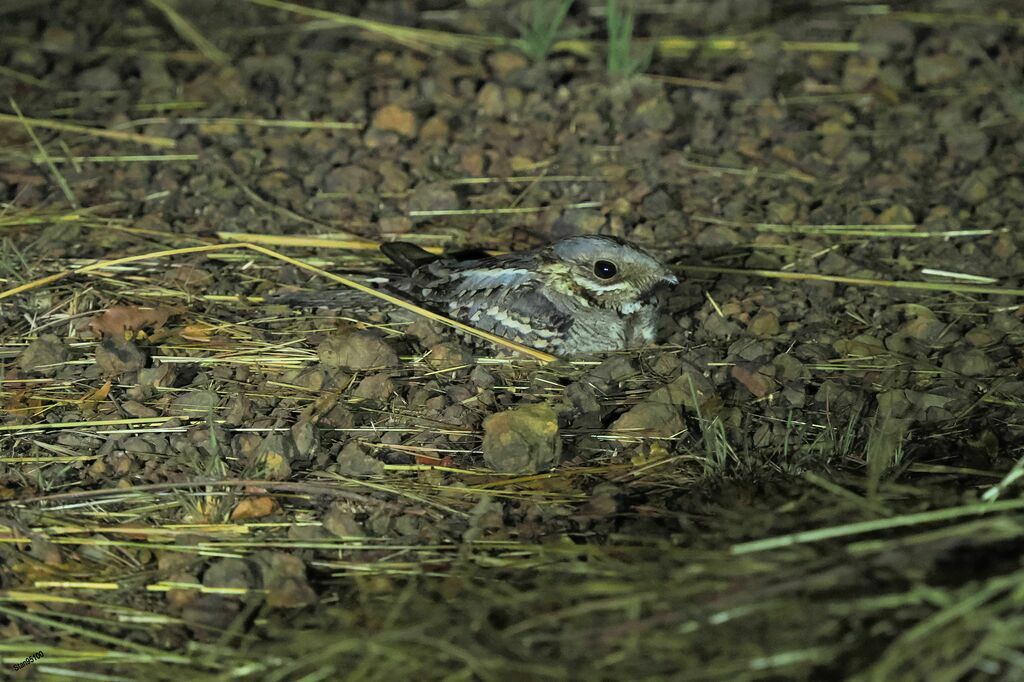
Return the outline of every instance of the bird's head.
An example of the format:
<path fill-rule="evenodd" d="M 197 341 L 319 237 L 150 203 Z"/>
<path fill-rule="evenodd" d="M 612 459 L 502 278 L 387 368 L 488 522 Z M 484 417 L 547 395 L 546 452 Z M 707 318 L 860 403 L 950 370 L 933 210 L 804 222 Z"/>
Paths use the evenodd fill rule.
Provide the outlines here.
<path fill-rule="evenodd" d="M 646 300 L 659 285 L 677 285 L 678 279 L 669 269 L 655 258 L 629 242 L 612 237 L 587 235 L 565 238 L 544 248 L 542 252 L 551 274 L 560 284 L 594 305 L 628 312 L 629 305 Z"/>

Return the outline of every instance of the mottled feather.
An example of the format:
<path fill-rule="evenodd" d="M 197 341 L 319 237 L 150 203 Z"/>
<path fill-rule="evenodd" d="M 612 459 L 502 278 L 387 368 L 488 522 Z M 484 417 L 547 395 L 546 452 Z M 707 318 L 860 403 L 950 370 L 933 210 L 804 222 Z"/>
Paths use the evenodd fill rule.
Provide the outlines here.
<path fill-rule="evenodd" d="M 564 239 L 539 249 L 493 257 L 466 260 L 434 256 L 412 244 L 397 242 L 382 246 L 382 251 L 409 275 L 397 285 L 399 290 L 423 305 L 478 328 L 542 350 L 561 355 L 616 350 L 652 343 L 658 314 L 657 286 L 678 283 L 674 275 L 656 259 L 628 242 L 608 237 L 584 236 Z"/>

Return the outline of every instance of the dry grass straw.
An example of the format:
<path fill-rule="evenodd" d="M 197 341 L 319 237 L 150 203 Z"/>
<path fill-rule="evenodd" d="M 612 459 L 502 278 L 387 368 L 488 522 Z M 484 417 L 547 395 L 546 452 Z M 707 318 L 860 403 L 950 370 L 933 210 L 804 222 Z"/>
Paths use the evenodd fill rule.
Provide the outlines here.
<path fill-rule="evenodd" d="M 682 263 L 674 266 L 685 271 L 708 274 L 722 274 L 794 281 L 804 281 L 827 282 L 856 286 L 910 289 L 924 291 L 1020 297 L 1024 296 L 1024 289 L 944 282 L 936 282 L 887 280 L 784 271 L 734 268 L 686 264 Z"/>
<path fill-rule="evenodd" d="M 192 44 L 210 61 L 220 65 L 226 65 L 229 61 L 228 55 L 219 49 L 200 32 L 166 0 L 146 0 L 149 4 L 161 12 L 180 36 Z"/>
<path fill-rule="evenodd" d="M 29 123 L 22 113 L 16 102 L 13 98 L 9 98 L 9 104 L 14 111 L 18 119 L 29 136 L 52 175 L 68 202 L 73 207 L 77 207 L 77 201 L 74 194 L 66 180 L 50 158 L 45 148 L 42 144 Z"/>
<path fill-rule="evenodd" d="M 15 115 L 0 113 L 0 123 L 16 123 L 20 125 L 29 125 L 35 128 L 40 128 L 80 134 L 122 142 L 129 142 L 148 146 L 164 148 L 173 148 L 177 145 L 175 139 L 114 130 L 88 127 L 56 120 L 25 117 Z"/>

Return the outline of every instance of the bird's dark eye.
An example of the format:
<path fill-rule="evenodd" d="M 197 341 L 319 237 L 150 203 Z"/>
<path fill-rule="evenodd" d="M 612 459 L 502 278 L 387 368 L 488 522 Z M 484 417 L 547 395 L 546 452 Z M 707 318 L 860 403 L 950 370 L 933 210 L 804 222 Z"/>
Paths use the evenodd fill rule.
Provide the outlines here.
<path fill-rule="evenodd" d="M 601 279 L 609 279 L 613 277 L 617 274 L 617 268 L 615 264 L 606 260 L 597 260 L 594 265 L 594 272 L 597 277 Z"/>

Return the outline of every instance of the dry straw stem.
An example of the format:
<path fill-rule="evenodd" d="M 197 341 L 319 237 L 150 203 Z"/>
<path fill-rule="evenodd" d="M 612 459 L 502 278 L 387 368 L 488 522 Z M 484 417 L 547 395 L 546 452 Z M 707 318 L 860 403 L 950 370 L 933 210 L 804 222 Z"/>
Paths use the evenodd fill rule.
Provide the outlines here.
<path fill-rule="evenodd" d="M 191 43 L 209 60 L 223 66 L 229 62 L 229 56 L 219 49 L 203 35 L 169 3 L 164 0 L 147 0 L 149 4 L 161 12 L 180 36 Z"/>
<path fill-rule="evenodd" d="M 635 41 L 640 46 L 653 46 L 660 57 L 686 57 L 698 50 L 733 54 L 738 53 L 744 56 L 751 56 L 753 42 L 740 38 L 718 37 L 696 38 L 677 36 L 665 36 L 660 38 Z M 861 44 L 854 42 L 781 41 L 782 51 L 794 52 L 856 53 L 861 51 Z M 573 39 L 559 40 L 552 47 L 553 52 L 563 51 L 585 57 L 596 57 L 605 47 L 604 42 Z"/>
<path fill-rule="evenodd" d="M 739 555 L 760 552 L 826 540 L 928 523 L 952 520 L 967 517 L 1024 509 L 1024 499 L 974 504 L 909 514 L 882 519 L 864 521 L 800 532 L 734 545 L 731 549 L 732 555 Z"/>
<path fill-rule="evenodd" d="M 684 264 L 674 264 L 678 268 L 693 272 L 712 274 L 723 274 L 788 280 L 829 282 L 859 286 L 901 288 L 952 293 L 962 293 L 1024 297 L 1024 289 L 936 282 L 904 281 L 896 281 L 817 274 L 755 269 L 729 268 Z"/>
<path fill-rule="evenodd" d="M 88 127 L 49 119 L 43 119 L 27 117 L 20 118 L 15 115 L 0 113 L 0 123 L 15 123 L 21 125 L 25 122 L 35 128 L 42 128 L 74 133 L 126 142 L 132 142 L 154 147 L 167 148 L 172 148 L 176 146 L 175 139 L 120 131 Z"/>
<path fill-rule="evenodd" d="M 85 274 L 127 263 L 189 254 L 241 249 L 251 250 L 319 275 L 335 282 L 370 295 L 391 304 L 458 330 L 523 354 L 545 363 L 556 361 L 554 356 L 472 327 L 420 307 L 374 288 L 289 257 L 254 243 L 218 244 L 164 250 L 93 263 L 73 270 L 67 270 L 0 292 L 0 300 L 61 280 L 72 275 Z"/>
<path fill-rule="evenodd" d="M 47 153 L 45 148 L 36 135 L 32 127 L 24 116 L 16 102 L 13 98 L 9 98 L 9 103 L 11 107 L 43 159 L 65 197 L 72 207 L 77 207 L 77 201 L 74 194 L 66 180 Z"/>
<path fill-rule="evenodd" d="M 358 29 L 379 35 L 416 49 L 435 48 L 455 49 L 466 48 L 481 50 L 513 44 L 510 39 L 498 36 L 479 36 L 408 27 L 353 17 L 349 15 L 317 9 L 279 0 L 246 0 L 250 3 L 322 20 L 330 24 Z"/>
<path fill-rule="evenodd" d="M 517 41 L 503 36 L 485 36 L 455 33 L 426 29 L 413 28 L 358 18 L 343 14 L 311 8 L 280 0 L 246 0 L 251 3 L 318 19 L 331 24 L 364 30 L 418 49 L 428 48 L 484 50 L 515 45 Z M 741 38 L 694 38 L 678 36 L 668 36 L 637 43 L 643 45 L 653 45 L 659 54 L 666 57 L 686 56 L 699 49 L 715 52 L 750 54 L 752 42 Z M 783 41 L 781 45 L 785 52 L 799 52 L 857 53 L 862 49 L 858 42 Z M 567 52 L 586 57 L 598 57 L 606 47 L 604 42 L 575 39 L 557 40 L 551 48 L 552 52 Z"/>
<path fill-rule="evenodd" d="M 363 128 L 361 124 L 343 121 L 315 121 L 299 119 L 276 119 L 237 117 L 188 117 L 174 118 L 162 116 L 133 120 L 131 124 L 137 126 L 159 123 L 173 123 L 179 125 L 215 125 L 219 124 L 268 128 L 284 128 L 296 130 L 359 130 Z"/>

